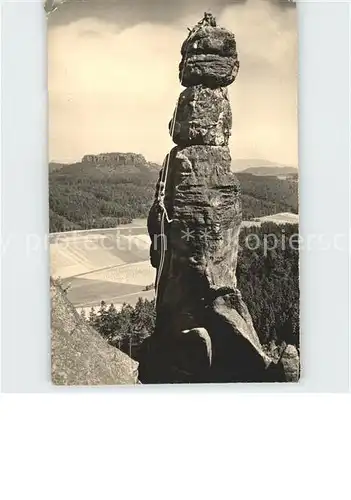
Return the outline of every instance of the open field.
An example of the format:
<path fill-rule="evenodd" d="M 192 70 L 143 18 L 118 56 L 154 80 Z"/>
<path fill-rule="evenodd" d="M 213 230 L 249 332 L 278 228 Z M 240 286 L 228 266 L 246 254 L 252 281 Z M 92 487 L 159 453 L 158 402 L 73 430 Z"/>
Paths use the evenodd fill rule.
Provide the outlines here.
<path fill-rule="evenodd" d="M 257 226 L 263 223 L 267 222 L 271 222 L 277 224 L 299 224 L 299 215 L 294 213 L 279 213 L 277 214 L 265 216 L 255 219 L 248 221 L 243 221 L 242 224 L 243 227 Z"/>
<path fill-rule="evenodd" d="M 260 223 L 261 222 L 273 222 L 277 224 L 283 224 L 287 223 L 298 224 L 299 222 L 299 218 L 298 214 L 290 213 L 280 213 L 278 214 L 277 214 L 266 216 L 259 218 Z"/>
<path fill-rule="evenodd" d="M 69 300 L 79 309 L 89 309 L 93 306 L 98 306 L 103 299 L 107 303 L 114 303 L 118 308 L 125 302 L 134 305 L 140 296 L 151 300 L 154 296 L 154 290 L 145 291 L 145 287 L 153 283 L 155 279 L 155 271 L 149 263 L 149 239 L 146 226 L 146 219 L 139 219 L 130 224 L 110 229 L 97 229 L 50 234 L 51 275 L 55 278 L 60 278 L 65 286 L 69 286 L 68 293 Z M 289 213 L 271 215 L 254 221 L 243 221 L 242 226 L 259 225 L 263 222 L 288 223 L 298 223 L 298 215 Z"/>
<path fill-rule="evenodd" d="M 68 297 L 77 308 L 88 308 L 99 305 L 102 300 L 108 303 L 114 303 L 117 307 L 126 302 L 134 305 L 140 295 L 152 299 L 153 291 L 144 291 L 146 286 L 154 282 L 155 276 L 155 271 L 149 263 L 149 240 L 146 227 L 146 220 L 137 220 L 131 224 L 120 226 L 116 228 L 51 234 L 50 239 L 51 273 L 53 277 L 60 278 L 65 286 L 69 286 Z"/>

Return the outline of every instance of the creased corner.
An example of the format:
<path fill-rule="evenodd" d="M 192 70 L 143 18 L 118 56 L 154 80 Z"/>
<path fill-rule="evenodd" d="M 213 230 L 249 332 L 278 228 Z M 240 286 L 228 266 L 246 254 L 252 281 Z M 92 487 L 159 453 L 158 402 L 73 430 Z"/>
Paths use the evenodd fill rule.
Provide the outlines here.
<path fill-rule="evenodd" d="M 65 4 L 67 0 L 43 0 L 44 4 L 44 9 L 46 13 L 47 17 L 48 16 L 58 9 L 64 2 Z"/>

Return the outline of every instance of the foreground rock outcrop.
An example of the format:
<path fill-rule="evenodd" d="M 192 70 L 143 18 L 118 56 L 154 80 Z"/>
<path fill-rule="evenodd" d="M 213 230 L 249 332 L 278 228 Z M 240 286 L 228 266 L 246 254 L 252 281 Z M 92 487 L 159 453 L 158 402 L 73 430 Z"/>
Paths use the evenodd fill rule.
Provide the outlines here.
<path fill-rule="evenodd" d="M 232 118 L 226 86 L 235 80 L 239 67 L 234 34 L 217 26 L 214 17 L 207 15 L 191 32 L 181 48 L 180 81 L 187 88 L 180 96 L 170 127 L 171 136 L 177 146 L 166 156 L 156 189 L 155 200 L 148 217 L 148 228 L 151 240 L 150 256 L 152 265 L 157 269 L 156 282 L 156 330 L 145 342 L 141 352 L 139 372 L 140 380 L 145 383 L 237 382 L 288 381 L 298 379 L 298 368 L 294 369 L 291 365 L 296 358 L 290 355 L 275 361 L 262 348 L 248 309 L 236 287 L 236 271 L 241 220 L 240 186 L 236 177 L 231 170 L 231 155 L 228 147 Z"/>
<path fill-rule="evenodd" d="M 125 354 L 110 345 L 92 328 L 80 317 L 73 306 L 68 300 L 64 291 L 51 280 L 51 315 L 52 337 L 51 341 L 52 381 L 55 385 L 71 385 L 78 386 L 128 384 L 136 384 L 138 380 L 138 364 Z"/>

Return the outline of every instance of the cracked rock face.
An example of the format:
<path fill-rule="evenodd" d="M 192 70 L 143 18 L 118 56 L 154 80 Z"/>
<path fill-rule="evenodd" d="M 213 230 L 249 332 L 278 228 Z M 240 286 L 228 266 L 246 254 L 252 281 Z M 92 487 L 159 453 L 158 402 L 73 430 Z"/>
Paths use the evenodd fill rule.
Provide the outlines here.
<path fill-rule="evenodd" d="M 202 282 L 201 287 L 205 286 L 204 280 L 211 287 L 216 288 L 234 283 L 237 258 L 239 232 L 241 221 L 241 208 L 238 181 L 230 169 L 231 159 L 228 147 L 192 146 L 184 148 L 175 148 L 171 154 L 170 164 L 171 168 L 169 198 L 172 199 L 171 215 L 174 220 L 169 229 L 170 246 L 174 249 L 172 258 L 178 260 L 176 267 L 181 275 L 187 274 L 187 269 L 197 274 Z"/>
<path fill-rule="evenodd" d="M 239 64 L 236 58 L 232 57 L 226 57 L 214 54 L 195 54 L 182 59 L 179 68 L 179 72 L 181 84 L 186 87 L 198 85 L 202 84 L 210 88 L 215 88 L 221 86 L 227 86 L 234 82 L 239 70 Z"/>
<path fill-rule="evenodd" d="M 231 134 L 232 117 L 227 88 L 222 88 L 210 89 L 201 85 L 190 87 L 181 93 L 176 111 L 176 115 L 170 122 L 169 127 L 171 135 L 175 143 L 181 146 L 194 145 L 202 145 L 227 146 L 229 138 Z"/>
<path fill-rule="evenodd" d="M 191 55 L 196 54 L 207 54 L 207 53 L 230 57 L 237 57 L 236 42 L 234 34 L 222 27 L 203 26 L 198 29 L 195 29 L 183 43 L 181 49 L 181 55 L 184 56 L 187 54 Z"/>
<path fill-rule="evenodd" d="M 229 31 L 219 27 L 205 26 L 193 31 L 183 44 L 181 52 L 182 58 L 179 68 L 179 75 L 180 81 L 183 86 L 188 87 L 202 84 L 207 87 L 212 88 L 227 86 L 234 82 L 239 70 L 239 63 L 236 48 L 235 36 Z"/>
<path fill-rule="evenodd" d="M 195 287 L 194 278 L 200 287 L 215 288 L 234 285 L 236 281 L 235 274 L 237 260 L 238 242 L 241 220 L 241 208 L 238 180 L 230 169 L 231 157 L 228 147 L 190 146 L 185 148 L 175 147 L 165 161 L 169 163 L 169 174 L 166 189 L 165 204 L 173 221 L 167 229 L 169 254 L 172 254 L 172 278 L 167 277 L 167 284 L 175 279 L 178 283 L 177 287 L 186 289 L 190 285 Z M 157 255 L 160 247 L 157 237 L 160 233 L 161 212 L 157 209 L 157 202 L 150 212 L 148 222 L 149 233 L 152 240 L 152 263 L 157 267 L 159 259 Z M 170 302 L 174 301 L 176 291 L 167 285 L 170 296 Z M 180 294 L 184 296 L 184 290 L 180 290 Z"/>

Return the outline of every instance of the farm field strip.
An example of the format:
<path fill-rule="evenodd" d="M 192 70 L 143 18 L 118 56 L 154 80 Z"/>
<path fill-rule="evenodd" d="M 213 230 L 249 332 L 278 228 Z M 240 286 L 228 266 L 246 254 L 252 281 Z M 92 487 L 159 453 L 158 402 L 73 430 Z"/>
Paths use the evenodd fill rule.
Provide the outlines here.
<path fill-rule="evenodd" d="M 155 270 L 151 266 L 149 259 L 149 252 L 150 240 L 147 232 L 146 219 L 137 224 L 107 229 L 97 229 L 64 233 L 58 233 L 50 235 L 51 273 L 54 277 L 59 277 L 71 286 L 68 296 L 74 305 L 78 308 L 84 308 L 98 305 L 101 300 L 118 305 L 124 302 L 135 303 L 138 297 L 154 298 L 154 290 L 145 291 L 145 287 L 155 282 Z M 280 213 L 250 221 L 243 221 L 242 227 L 259 226 L 264 222 L 287 223 L 298 223 L 298 215 L 290 213 Z"/>

